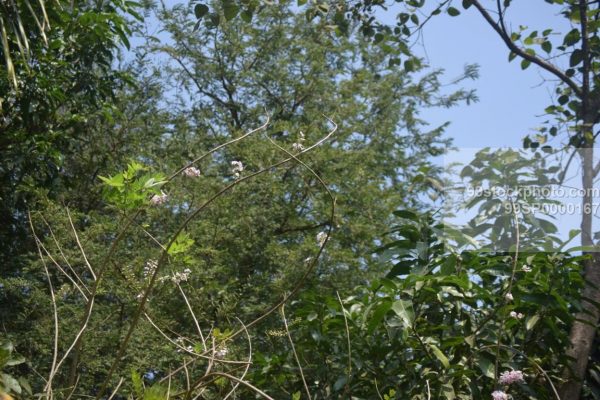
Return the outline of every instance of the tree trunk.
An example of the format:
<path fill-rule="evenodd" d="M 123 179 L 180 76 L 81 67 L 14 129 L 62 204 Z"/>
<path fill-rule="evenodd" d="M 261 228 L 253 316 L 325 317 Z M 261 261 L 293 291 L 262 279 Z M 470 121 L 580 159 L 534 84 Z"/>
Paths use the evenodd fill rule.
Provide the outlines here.
<path fill-rule="evenodd" d="M 573 359 L 565 376 L 567 380 L 561 389 L 561 400 L 575 400 L 579 399 L 588 364 L 588 359 L 591 352 L 598 322 L 600 318 L 600 309 L 596 306 L 600 301 L 600 254 L 593 251 L 583 252 L 590 257 L 583 262 L 585 285 L 582 295 L 582 310 L 576 314 L 570 334 L 571 345 L 566 354 Z M 591 124 L 589 124 L 587 130 L 584 132 L 586 147 L 579 149 L 582 161 L 582 186 L 584 193 L 582 200 L 581 241 L 582 246 L 590 247 L 594 246 L 592 225 L 593 213 L 593 187 L 594 171 L 593 158 L 594 154 Z"/>

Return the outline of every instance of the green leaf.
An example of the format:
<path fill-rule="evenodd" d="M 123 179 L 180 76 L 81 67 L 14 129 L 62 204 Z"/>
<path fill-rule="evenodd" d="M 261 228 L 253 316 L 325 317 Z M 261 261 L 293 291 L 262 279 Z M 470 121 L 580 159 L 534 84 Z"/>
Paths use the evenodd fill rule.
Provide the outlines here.
<path fill-rule="evenodd" d="M 541 45 L 542 49 L 547 53 L 550 53 L 552 50 L 552 43 L 549 41 L 544 41 Z"/>
<path fill-rule="evenodd" d="M 21 356 L 17 356 L 17 357 L 11 359 L 7 361 L 5 365 L 8 366 L 12 366 L 19 365 L 25 362 L 26 361 L 25 357 Z"/>
<path fill-rule="evenodd" d="M 527 319 L 526 324 L 525 323 L 526 330 L 531 330 L 537 323 L 540 319 L 540 316 L 536 314 Z"/>
<path fill-rule="evenodd" d="M 397 210 L 393 212 L 394 215 L 401 218 L 409 219 L 414 221 L 418 221 L 419 217 L 414 212 L 407 210 Z"/>
<path fill-rule="evenodd" d="M 572 53 L 569 61 L 570 67 L 574 67 L 581 63 L 584 57 L 584 55 L 583 51 L 579 49 L 575 49 Z"/>
<path fill-rule="evenodd" d="M 119 174 L 112 177 L 106 178 L 108 177 L 99 176 L 99 180 L 100 179 L 107 185 L 113 187 L 123 187 L 124 185 L 124 176 L 123 174 Z"/>
<path fill-rule="evenodd" d="M 27 379 L 23 377 L 18 378 L 18 380 L 21 387 L 31 396 L 32 396 L 32 389 Z"/>
<path fill-rule="evenodd" d="M 225 1 L 223 4 L 223 9 L 225 18 L 227 21 L 231 20 L 236 17 L 239 11 L 239 6 L 233 1 Z"/>
<path fill-rule="evenodd" d="M 22 392 L 21 387 L 18 381 L 12 375 L 4 373 L 3 373 L 1 374 L 0 375 L 0 380 L 1 380 L 4 387 L 8 392 L 13 392 L 19 394 Z"/>
<path fill-rule="evenodd" d="M 131 374 L 131 378 L 134 391 L 138 397 L 142 397 L 143 395 L 143 384 L 141 375 L 134 369 L 132 367 Z"/>
<path fill-rule="evenodd" d="M 529 60 L 523 59 L 521 62 L 521 69 L 524 70 L 528 68 L 530 66 L 531 62 Z"/>
<path fill-rule="evenodd" d="M 202 18 L 208 13 L 209 9 L 209 8 L 207 5 L 203 4 L 197 4 L 194 9 L 194 12 L 197 19 L 201 19 Z"/>
<path fill-rule="evenodd" d="M 468 9 L 472 4 L 472 0 L 462 0 L 462 5 L 464 9 Z"/>
<path fill-rule="evenodd" d="M 340 390 L 346 385 L 347 381 L 347 375 L 343 375 L 337 379 L 333 386 L 333 391 L 338 391 Z"/>
<path fill-rule="evenodd" d="M 240 15 L 241 18 L 244 22 L 249 23 L 252 21 L 253 15 L 252 11 L 250 10 L 245 10 L 241 12 Z"/>
<path fill-rule="evenodd" d="M 393 303 L 391 308 L 395 312 L 397 316 L 401 318 L 405 325 L 410 328 L 413 326 L 415 316 L 412 307 L 412 302 L 405 300 L 398 300 Z"/>
<path fill-rule="evenodd" d="M 447 12 L 450 16 L 454 17 L 460 15 L 460 11 L 457 9 L 453 7 L 448 7 Z"/>
<path fill-rule="evenodd" d="M 477 358 L 477 365 L 481 371 L 486 377 L 494 379 L 493 378 L 495 377 L 494 373 L 495 363 L 490 360 L 486 357 L 482 355 L 481 357 Z"/>
<path fill-rule="evenodd" d="M 433 353 L 436 357 L 442 364 L 445 368 L 449 368 L 450 364 L 450 363 L 448 359 L 444 354 L 436 345 L 432 344 L 428 344 Z"/>

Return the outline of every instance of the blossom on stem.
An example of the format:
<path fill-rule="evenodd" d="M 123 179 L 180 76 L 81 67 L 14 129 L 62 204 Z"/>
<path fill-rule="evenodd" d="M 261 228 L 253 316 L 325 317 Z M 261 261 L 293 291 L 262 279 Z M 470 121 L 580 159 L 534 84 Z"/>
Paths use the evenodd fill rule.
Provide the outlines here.
<path fill-rule="evenodd" d="M 525 265 L 522 267 L 522 271 L 528 273 L 526 272 L 531 272 L 532 269 L 529 266 Z"/>
<path fill-rule="evenodd" d="M 322 247 L 325 243 L 327 239 L 327 235 L 324 231 L 318 233 L 316 239 L 319 246 Z"/>
<path fill-rule="evenodd" d="M 514 383 L 524 382 L 524 376 L 521 370 L 513 370 L 511 371 L 506 371 L 502 372 L 500 376 L 498 381 L 500 384 L 507 385 Z"/>
<path fill-rule="evenodd" d="M 514 299 L 514 298 L 511 292 L 507 293 L 506 292 L 505 299 L 508 301 L 513 301 Z"/>
<path fill-rule="evenodd" d="M 155 260 L 151 259 L 146 262 L 143 270 L 143 274 L 146 278 L 154 274 L 155 271 L 159 263 Z"/>
<path fill-rule="evenodd" d="M 518 313 L 514 311 L 511 311 L 509 315 L 513 318 L 520 319 L 521 319 L 525 316 L 521 313 Z"/>
<path fill-rule="evenodd" d="M 231 169 L 233 174 L 236 179 L 240 177 L 241 172 L 243 172 L 244 168 L 244 166 L 242 162 L 240 161 L 232 161 L 231 164 Z"/>
<path fill-rule="evenodd" d="M 228 354 L 229 350 L 225 347 L 223 348 L 218 350 L 214 353 L 214 357 L 218 359 L 223 359 Z"/>
<path fill-rule="evenodd" d="M 195 167 L 187 167 L 183 172 L 184 175 L 188 177 L 197 177 L 201 175 L 201 173 L 199 169 Z"/>
<path fill-rule="evenodd" d="M 167 200 L 168 199 L 168 195 L 162 191 L 161 190 L 161 194 L 152 196 L 151 200 L 150 198 L 150 203 L 153 205 L 160 205 L 164 204 Z"/>
<path fill-rule="evenodd" d="M 508 394 L 503 391 L 498 390 L 493 392 L 492 391 L 492 396 L 493 400 L 508 400 Z"/>

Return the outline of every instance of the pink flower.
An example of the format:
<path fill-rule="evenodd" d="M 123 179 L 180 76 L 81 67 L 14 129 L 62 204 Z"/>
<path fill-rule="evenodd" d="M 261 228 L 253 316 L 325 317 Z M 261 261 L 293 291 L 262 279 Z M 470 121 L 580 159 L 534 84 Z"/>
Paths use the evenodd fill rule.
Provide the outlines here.
<path fill-rule="evenodd" d="M 187 167 L 183 172 L 184 175 L 188 177 L 197 177 L 201 175 L 201 173 L 199 169 L 195 167 Z"/>
<path fill-rule="evenodd" d="M 524 380 L 524 376 L 522 372 L 523 371 L 516 370 L 512 370 L 514 371 L 506 371 L 502 373 L 501 374 L 499 378 L 499 383 L 502 384 L 509 385 L 516 382 L 516 383 L 523 382 Z"/>
<path fill-rule="evenodd" d="M 508 396 L 505 392 L 501 391 L 494 391 L 492 394 L 492 396 L 493 400 L 508 400 Z"/>
<path fill-rule="evenodd" d="M 161 194 L 159 195 L 155 195 L 150 199 L 150 203 L 153 205 L 161 205 L 165 203 L 167 201 L 168 195 L 161 191 Z"/>

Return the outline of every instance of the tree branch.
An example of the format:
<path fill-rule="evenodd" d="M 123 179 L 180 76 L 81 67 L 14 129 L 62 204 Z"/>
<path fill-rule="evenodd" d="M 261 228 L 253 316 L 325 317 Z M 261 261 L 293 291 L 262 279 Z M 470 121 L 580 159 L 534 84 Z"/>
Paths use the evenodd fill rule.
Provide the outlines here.
<path fill-rule="evenodd" d="M 571 88 L 578 97 L 582 99 L 583 93 L 580 87 L 562 71 L 559 68 L 545 60 L 533 55 L 527 53 L 512 41 L 507 31 L 505 31 L 501 25 L 496 22 L 485 8 L 481 4 L 478 0 L 472 0 L 472 3 L 488 23 L 499 35 L 511 51 L 520 57 L 537 65 L 548 72 L 554 75 Z"/>

